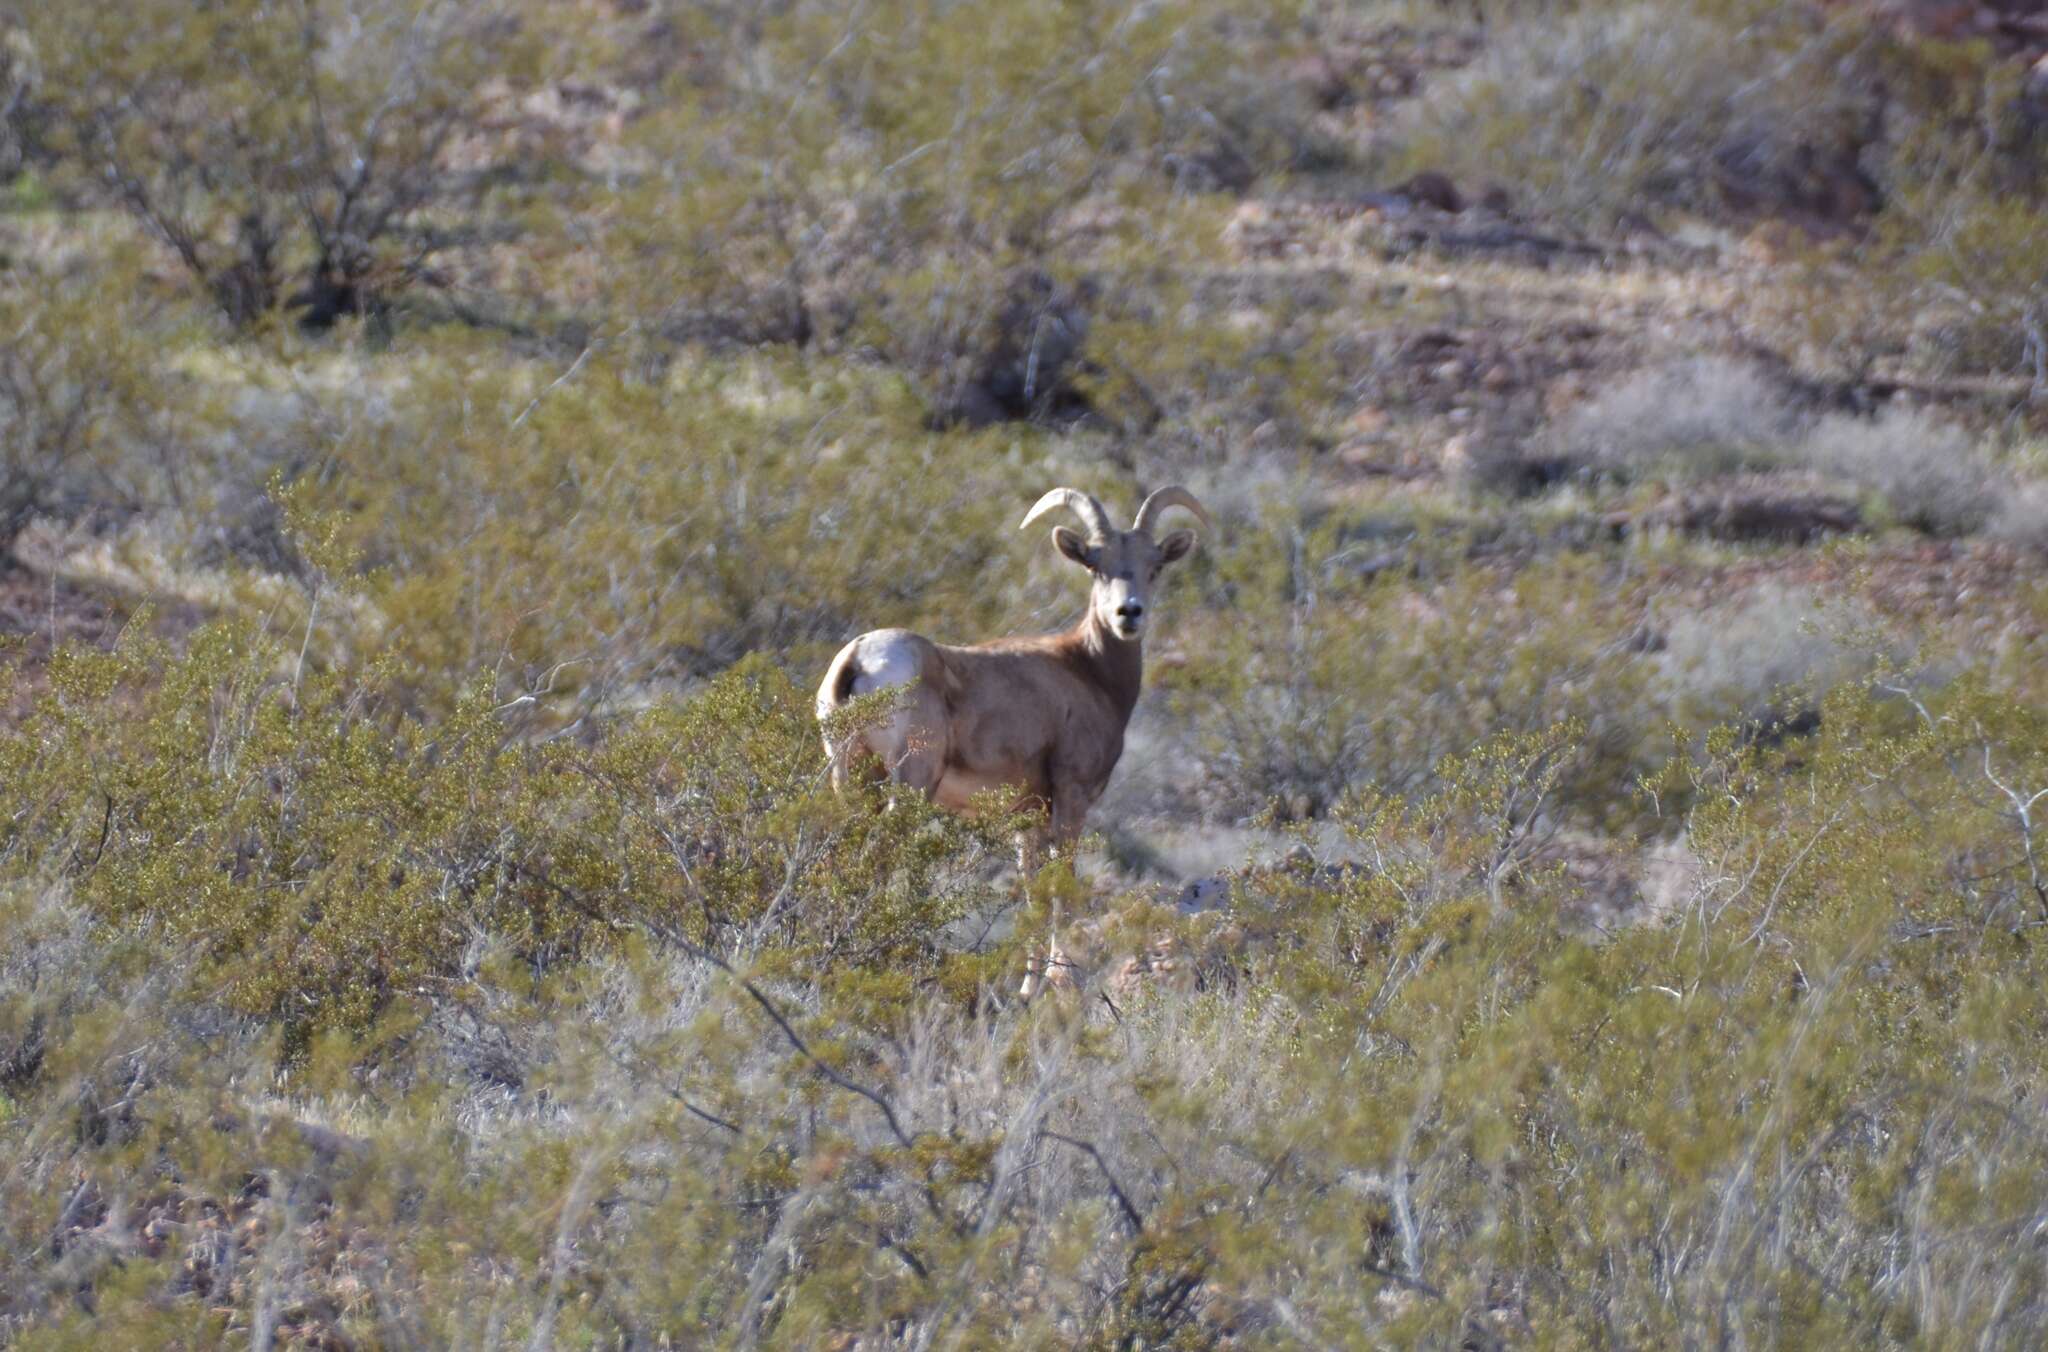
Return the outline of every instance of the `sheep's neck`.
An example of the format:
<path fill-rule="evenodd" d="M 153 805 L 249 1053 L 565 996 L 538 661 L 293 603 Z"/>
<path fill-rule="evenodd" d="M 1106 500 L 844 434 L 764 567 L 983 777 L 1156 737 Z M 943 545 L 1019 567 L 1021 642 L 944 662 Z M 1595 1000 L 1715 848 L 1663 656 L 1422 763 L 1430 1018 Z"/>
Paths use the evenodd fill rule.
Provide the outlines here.
<path fill-rule="evenodd" d="M 1141 688 L 1143 659 L 1142 638 L 1125 639 L 1116 635 L 1096 618 L 1091 607 L 1091 613 L 1083 619 L 1071 636 L 1072 647 L 1093 679 L 1109 696 L 1120 716 L 1127 722 L 1137 702 Z"/>

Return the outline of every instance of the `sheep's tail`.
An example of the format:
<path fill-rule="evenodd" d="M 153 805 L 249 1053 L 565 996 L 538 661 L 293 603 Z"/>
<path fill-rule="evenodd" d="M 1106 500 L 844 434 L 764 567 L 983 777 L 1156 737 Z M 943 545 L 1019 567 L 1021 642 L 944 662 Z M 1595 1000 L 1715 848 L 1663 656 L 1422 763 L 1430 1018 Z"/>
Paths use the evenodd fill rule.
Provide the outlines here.
<path fill-rule="evenodd" d="M 857 640 L 844 646 L 828 669 L 818 691 L 815 706 L 816 717 L 822 723 L 851 700 L 854 684 L 860 673 L 856 660 Z M 848 781 L 850 760 L 857 734 L 849 734 L 836 739 L 826 736 L 824 744 L 830 767 L 831 782 L 835 791 L 842 789 Z"/>
<path fill-rule="evenodd" d="M 827 671 L 816 698 L 816 716 L 821 722 L 847 703 L 852 697 L 852 688 L 859 674 L 856 658 L 857 642 L 851 642 L 842 648 Z"/>

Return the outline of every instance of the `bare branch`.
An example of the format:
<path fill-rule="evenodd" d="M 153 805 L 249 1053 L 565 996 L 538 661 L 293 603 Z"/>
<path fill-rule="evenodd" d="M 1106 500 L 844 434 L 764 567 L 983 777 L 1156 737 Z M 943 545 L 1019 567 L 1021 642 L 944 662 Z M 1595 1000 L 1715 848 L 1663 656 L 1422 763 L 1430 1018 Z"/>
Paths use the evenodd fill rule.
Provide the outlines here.
<path fill-rule="evenodd" d="M 1145 1220 L 1109 1168 L 1100 1151 L 1093 1143 L 1064 1135 L 1049 1129 L 1041 1128 L 1039 1135 L 1087 1154 L 1101 1172 L 1133 1233 L 1143 1233 Z"/>

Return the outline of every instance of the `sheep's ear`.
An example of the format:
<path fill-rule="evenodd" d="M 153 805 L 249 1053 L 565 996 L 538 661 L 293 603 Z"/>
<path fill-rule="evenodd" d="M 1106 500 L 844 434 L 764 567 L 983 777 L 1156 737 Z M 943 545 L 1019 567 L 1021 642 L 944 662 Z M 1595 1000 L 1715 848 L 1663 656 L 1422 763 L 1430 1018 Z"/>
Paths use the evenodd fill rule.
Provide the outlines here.
<path fill-rule="evenodd" d="M 1187 530 L 1180 530 L 1172 533 L 1159 543 L 1162 563 L 1175 563 L 1191 552 L 1198 540 L 1194 532 Z"/>
<path fill-rule="evenodd" d="M 1052 533 L 1053 541 L 1059 552 L 1074 562 L 1092 570 L 1097 564 L 1096 552 L 1090 548 L 1084 537 L 1066 527 L 1055 527 Z"/>

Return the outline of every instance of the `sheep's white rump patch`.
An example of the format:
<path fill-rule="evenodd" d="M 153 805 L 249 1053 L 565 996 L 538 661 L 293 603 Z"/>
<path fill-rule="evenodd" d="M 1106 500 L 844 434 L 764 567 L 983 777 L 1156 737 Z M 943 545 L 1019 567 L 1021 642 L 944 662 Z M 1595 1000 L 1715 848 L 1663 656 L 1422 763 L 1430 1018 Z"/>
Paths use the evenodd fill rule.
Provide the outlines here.
<path fill-rule="evenodd" d="M 870 632 L 857 640 L 853 661 L 855 673 L 849 692 L 857 697 L 890 688 L 910 685 L 920 676 L 920 653 L 917 636 L 901 629 Z M 900 774 L 913 748 L 913 711 L 900 705 L 885 719 L 866 730 L 861 739 L 894 777 Z"/>
<path fill-rule="evenodd" d="M 910 684 L 919 675 L 919 656 L 913 636 L 901 630 L 871 632 L 857 640 L 854 662 L 856 673 L 851 689 L 853 695 L 863 695 L 893 686 Z"/>

